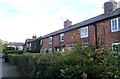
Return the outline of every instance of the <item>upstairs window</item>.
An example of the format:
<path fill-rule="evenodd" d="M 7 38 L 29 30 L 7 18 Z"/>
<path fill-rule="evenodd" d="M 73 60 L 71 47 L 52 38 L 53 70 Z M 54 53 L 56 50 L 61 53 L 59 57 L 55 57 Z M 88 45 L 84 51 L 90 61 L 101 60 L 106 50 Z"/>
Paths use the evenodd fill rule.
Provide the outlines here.
<path fill-rule="evenodd" d="M 29 47 L 33 46 L 32 45 L 32 43 L 29 43 Z"/>
<path fill-rule="evenodd" d="M 120 32 L 120 16 L 118 19 L 118 28 Z"/>
<path fill-rule="evenodd" d="M 64 41 L 64 34 L 60 34 L 60 41 Z"/>
<path fill-rule="evenodd" d="M 81 33 L 80 31 L 81 35 L 81 38 L 89 37 L 88 36 L 88 26 L 86 27 L 81 28 Z"/>
<path fill-rule="evenodd" d="M 112 50 L 117 52 L 120 53 L 120 43 L 113 43 L 112 46 Z"/>
<path fill-rule="evenodd" d="M 120 18 L 114 18 L 116 19 L 112 19 L 111 22 L 111 31 L 114 32 L 119 31 L 120 29 Z"/>
<path fill-rule="evenodd" d="M 51 44 L 52 44 L 52 37 L 49 37 L 48 39 L 48 43 Z"/>

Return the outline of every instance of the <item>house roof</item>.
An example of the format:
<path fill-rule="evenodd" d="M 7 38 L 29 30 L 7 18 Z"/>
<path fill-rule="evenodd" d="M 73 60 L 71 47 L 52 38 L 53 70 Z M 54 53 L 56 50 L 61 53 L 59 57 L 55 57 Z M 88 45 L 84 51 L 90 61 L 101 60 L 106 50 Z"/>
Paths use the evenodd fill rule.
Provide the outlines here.
<path fill-rule="evenodd" d="M 76 24 L 70 26 L 66 28 L 61 29 L 56 31 L 43 36 L 43 39 L 48 37 L 62 33 L 75 29 L 80 27 L 84 27 L 84 26 L 98 22 L 103 20 L 117 16 L 120 16 L 120 8 L 117 9 L 112 12 L 99 15 L 95 17 L 89 19 Z"/>
<path fill-rule="evenodd" d="M 8 43 L 8 45 L 19 46 L 23 46 L 25 44 L 21 42 L 14 42 L 12 43 Z"/>
<path fill-rule="evenodd" d="M 32 40 L 34 39 L 27 39 L 28 44 L 29 43 L 33 42 L 42 38 L 42 36 L 38 37 L 39 38 Z"/>
<path fill-rule="evenodd" d="M 32 39 L 26 39 L 25 43 L 26 42 L 28 43 L 34 40 Z"/>

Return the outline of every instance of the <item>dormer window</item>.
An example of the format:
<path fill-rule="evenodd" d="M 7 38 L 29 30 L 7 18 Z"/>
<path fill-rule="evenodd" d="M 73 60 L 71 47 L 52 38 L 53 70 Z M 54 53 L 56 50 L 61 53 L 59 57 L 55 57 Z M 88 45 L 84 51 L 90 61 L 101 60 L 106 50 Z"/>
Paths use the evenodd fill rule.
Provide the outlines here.
<path fill-rule="evenodd" d="M 49 37 L 48 39 L 48 43 L 51 44 L 52 44 L 52 37 Z"/>

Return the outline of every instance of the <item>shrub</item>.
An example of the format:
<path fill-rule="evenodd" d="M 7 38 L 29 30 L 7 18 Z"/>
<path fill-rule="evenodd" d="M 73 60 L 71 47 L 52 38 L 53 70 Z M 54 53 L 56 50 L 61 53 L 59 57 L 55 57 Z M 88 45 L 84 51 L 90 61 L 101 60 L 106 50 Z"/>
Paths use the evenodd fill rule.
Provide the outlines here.
<path fill-rule="evenodd" d="M 13 64 L 17 65 L 17 66 L 25 75 L 26 76 L 32 79 L 34 77 L 42 79 L 77 79 L 81 79 L 85 73 L 86 74 L 88 79 L 94 78 L 92 79 L 119 79 L 120 77 L 120 56 L 115 52 L 107 51 L 103 49 L 94 49 L 94 46 L 88 46 L 87 48 L 83 48 L 80 44 L 80 48 L 79 45 L 75 48 L 75 49 L 69 52 L 59 53 L 53 53 L 35 54 L 36 53 L 32 54 L 33 53 L 27 54 L 29 53 L 21 54 L 9 54 L 8 58 L 10 63 Z"/>

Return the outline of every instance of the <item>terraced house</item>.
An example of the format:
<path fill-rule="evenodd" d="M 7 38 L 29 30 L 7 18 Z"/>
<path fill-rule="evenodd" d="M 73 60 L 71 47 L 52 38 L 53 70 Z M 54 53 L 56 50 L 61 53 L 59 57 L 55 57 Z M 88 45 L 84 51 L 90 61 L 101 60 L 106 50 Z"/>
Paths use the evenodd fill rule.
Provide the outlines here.
<path fill-rule="evenodd" d="M 41 52 L 45 52 L 47 49 L 49 52 L 53 52 L 61 50 L 64 51 L 70 49 L 74 47 L 77 41 L 81 41 L 83 45 L 84 46 L 88 46 L 86 45 L 91 44 L 97 47 L 96 48 L 100 47 L 111 48 L 112 48 L 112 50 L 120 52 L 120 7 L 116 1 L 111 0 L 109 1 L 104 3 L 104 14 L 99 15 L 95 17 L 89 19 L 79 23 L 72 25 L 72 22 L 68 20 L 67 19 L 64 23 L 64 28 L 51 33 L 43 36 L 42 41 L 43 39 L 43 45 L 41 51 Z"/>

